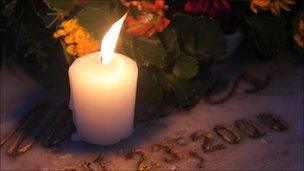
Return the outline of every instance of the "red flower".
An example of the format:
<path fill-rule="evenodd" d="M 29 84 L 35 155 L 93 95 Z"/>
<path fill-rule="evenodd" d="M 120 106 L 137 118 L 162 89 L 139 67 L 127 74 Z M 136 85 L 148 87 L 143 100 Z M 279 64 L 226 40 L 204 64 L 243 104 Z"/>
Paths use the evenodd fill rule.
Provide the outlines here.
<path fill-rule="evenodd" d="M 78 0 L 79 4 L 84 5 L 88 3 L 90 1 L 88 0 Z"/>
<path fill-rule="evenodd" d="M 127 26 L 128 24 L 127 32 L 135 36 L 147 36 L 149 37 L 153 35 L 157 32 L 160 32 L 169 25 L 170 22 L 171 21 L 165 18 L 163 8 L 164 10 L 164 0 L 155 0 L 155 2 L 154 3 L 147 1 L 143 1 L 136 3 L 131 4 L 131 5 L 135 5 L 136 7 L 140 12 L 140 14 L 135 17 L 134 18 L 131 14 L 127 16 L 126 20 Z"/>
<path fill-rule="evenodd" d="M 213 17 L 218 16 L 225 13 L 231 13 L 231 8 L 230 4 L 228 0 L 190 0 L 185 4 L 184 8 L 186 12 L 191 13 L 203 13 L 208 16 Z"/>

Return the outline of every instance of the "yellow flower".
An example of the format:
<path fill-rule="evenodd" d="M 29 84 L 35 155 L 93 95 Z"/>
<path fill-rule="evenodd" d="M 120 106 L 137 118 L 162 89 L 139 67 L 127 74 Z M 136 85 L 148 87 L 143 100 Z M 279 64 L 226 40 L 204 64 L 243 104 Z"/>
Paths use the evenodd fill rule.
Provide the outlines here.
<path fill-rule="evenodd" d="M 90 41 L 90 49 L 88 49 L 92 52 L 95 52 L 99 50 L 100 48 L 100 42 L 96 41 Z"/>
<path fill-rule="evenodd" d="M 290 11 L 290 5 L 292 5 L 296 3 L 296 1 L 294 0 L 251 0 L 250 8 L 256 13 L 258 13 L 258 10 L 268 10 L 270 9 L 272 13 L 276 15 L 280 15 L 281 11 L 281 8 L 287 11 Z"/>
<path fill-rule="evenodd" d="M 81 43 L 77 44 L 77 45 L 75 49 L 77 55 L 79 56 L 83 56 L 90 53 L 95 52 L 99 50 L 100 43 L 97 41 L 93 41 L 89 39 L 84 39 Z"/>
<path fill-rule="evenodd" d="M 86 54 L 85 45 L 83 44 L 78 44 L 75 49 L 75 50 L 78 55 L 78 56 L 82 56 Z"/>
<path fill-rule="evenodd" d="M 301 19 L 299 20 L 297 24 L 298 24 L 298 28 L 297 28 L 300 34 L 304 36 L 304 14 L 303 14 Z"/>
<path fill-rule="evenodd" d="M 74 39 L 75 37 L 75 42 L 78 43 L 82 42 L 84 39 L 90 39 L 90 36 L 86 29 L 85 29 L 81 27 L 80 27 L 73 32 Z"/>
<path fill-rule="evenodd" d="M 258 13 L 258 9 L 264 10 L 268 10 L 270 7 L 271 1 L 269 0 L 251 0 L 250 8 L 256 13 Z"/>
<path fill-rule="evenodd" d="M 78 23 L 77 19 L 72 19 L 70 20 L 64 21 L 60 26 L 59 30 L 56 31 L 53 35 L 54 38 L 58 38 L 62 37 L 63 38 L 64 42 L 67 46 L 66 51 L 68 54 L 76 57 L 80 57 L 87 54 L 98 51 L 100 46 L 100 43 L 92 38 L 86 29 L 80 26 Z"/>
<path fill-rule="evenodd" d="M 271 8 L 270 8 L 273 14 L 278 15 L 280 15 L 281 11 L 281 8 L 287 11 L 288 11 L 292 10 L 290 9 L 290 5 L 292 5 L 296 3 L 295 0 L 273 0 L 271 4 Z"/>
<path fill-rule="evenodd" d="M 303 34 L 302 36 L 298 33 L 296 33 L 293 38 L 294 38 L 295 43 L 296 42 L 299 47 L 304 48 L 304 43 Z"/>
<path fill-rule="evenodd" d="M 76 55 L 75 46 L 76 45 L 69 45 L 66 49 L 67 53 L 73 56 Z"/>
<path fill-rule="evenodd" d="M 64 42 L 67 44 L 73 44 L 75 42 L 74 39 L 73 35 L 69 34 L 71 35 L 67 35 L 64 39 Z"/>
<path fill-rule="evenodd" d="M 294 21 L 293 24 L 293 38 L 295 42 L 299 47 L 304 48 L 304 10 L 300 10 L 296 16 Z"/>
<path fill-rule="evenodd" d="M 59 29 L 61 30 L 56 30 L 58 31 L 54 32 L 53 36 L 54 38 L 58 38 L 62 36 L 66 36 L 68 34 L 65 30 Z"/>
<path fill-rule="evenodd" d="M 70 32 L 78 28 L 79 27 L 78 22 L 78 20 L 76 19 L 71 19 L 63 22 L 62 23 L 60 26 L 61 27 L 67 32 L 69 33 Z"/>

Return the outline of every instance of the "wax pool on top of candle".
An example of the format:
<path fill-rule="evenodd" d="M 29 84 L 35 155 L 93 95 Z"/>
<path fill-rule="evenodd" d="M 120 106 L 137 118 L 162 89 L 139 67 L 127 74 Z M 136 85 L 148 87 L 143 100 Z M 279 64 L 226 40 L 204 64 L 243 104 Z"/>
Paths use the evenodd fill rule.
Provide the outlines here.
<path fill-rule="evenodd" d="M 72 111 L 73 109 L 74 122 L 81 139 L 87 142 L 103 145 L 112 144 L 117 142 L 124 138 L 128 137 L 133 132 L 133 126 L 135 102 L 138 71 L 135 61 L 121 54 L 114 53 L 112 61 L 106 65 L 102 65 L 100 58 L 100 52 L 96 52 L 82 57 L 75 60 L 69 69 L 69 74 L 71 91 Z"/>

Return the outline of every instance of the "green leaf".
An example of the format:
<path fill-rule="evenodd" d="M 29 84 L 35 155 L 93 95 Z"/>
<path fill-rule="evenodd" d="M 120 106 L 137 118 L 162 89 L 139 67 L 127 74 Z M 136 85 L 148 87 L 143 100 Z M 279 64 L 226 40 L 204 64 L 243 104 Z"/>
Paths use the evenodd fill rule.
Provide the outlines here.
<path fill-rule="evenodd" d="M 303 49 L 302 51 L 298 51 L 297 47 L 292 45 L 288 45 L 283 48 L 280 48 L 278 53 L 275 59 L 276 63 L 292 63 L 296 64 L 299 63 L 299 60 L 303 59 Z"/>
<path fill-rule="evenodd" d="M 190 103 L 193 99 L 196 94 L 200 91 L 201 87 L 201 82 L 198 80 L 193 81 L 179 78 L 175 74 L 171 73 L 167 73 L 160 71 L 157 75 L 159 80 L 161 80 L 161 84 L 168 90 L 166 91 L 171 91 L 177 99 L 177 104 L 181 105 L 186 103 Z"/>
<path fill-rule="evenodd" d="M 286 24 L 284 20 L 282 18 L 273 16 L 259 15 L 255 15 L 253 16 L 247 16 L 246 15 L 245 20 L 249 27 L 249 32 L 253 38 L 257 47 L 259 50 L 264 56 L 269 57 L 278 52 L 279 48 L 284 44 L 288 36 L 288 31 L 284 28 Z"/>
<path fill-rule="evenodd" d="M 160 39 L 165 47 L 165 48 L 170 49 L 172 49 L 176 46 L 173 44 L 177 42 L 177 36 L 175 32 L 172 28 L 168 28 L 159 33 Z"/>
<path fill-rule="evenodd" d="M 176 33 L 175 30 L 170 27 L 159 33 L 159 36 L 162 43 L 166 49 L 167 53 L 167 57 L 169 57 L 178 58 L 180 56 L 181 52 L 179 46 L 178 38 Z"/>
<path fill-rule="evenodd" d="M 195 22 L 195 19 L 192 17 L 188 15 L 180 13 L 176 13 L 178 14 L 174 14 L 171 21 L 172 21 L 172 24 L 171 24 L 174 28 L 178 36 L 182 38 L 185 37 L 189 36 L 192 32 L 192 28 Z"/>
<path fill-rule="evenodd" d="M 141 67 L 139 72 L 138 85 L 137 95 L 136 102 L 136 120 L 143 121 L 149 120 L 150 119 L 158 115 L 163 105 L 162 102 L 164 96 L 164 92 L 162 88 L 158 85 L 158 81 L 156 76 L 154 72 L 149 68 L 145 67 Z"/>
<path fill-rule="evenodd" d="M 177 13 L 178 14 L 174 14 L 172 20 L 172 24 L 171 24 L 178 36 L 178 37 L 180 40 L 183 50 L 187 52 L 188 54 L 193 55 L 195 50 L 194 49 L 194 41 L 193 28 L 195 23 L 195 19 L 194 18 L 190 16 L 185 14 Z"/>
<path fill-rule="evenodd" d="M 50 8 L 60 13 L 62 13 L 66 15 L 67 15 L 70 9 L 77 4 L 77 1 L 73 0 L 44 0 L 49 7 Z"/>
<path fill-rule="evenodd" d="M 93 35 L 95 39 L 100 40 L 101 38 L 108 29 L 118 18 L 122 16 L 122 9 L 117 7 L 117 5 L 116 5 L 114 10 L 112 10 L 111 5 L 113 6 L 113 2 L 109 1 L 89 1 L 88 3 L 84 5 L 82 11 L 78 12 L 76 16 L 79 21 L 80 25 L 86 28 Z M 73 0 L 46 0 L 46 2 L 50 8 L 60 13 L 67 15 L 68 13 L 74 6 L 79 4 L 77 1 Z"/>
<path fill-rule="evenodd" d="M 12 0 L 12 1 L 7 3 L 2 9 L 1 7 L 1 12 L 3 16 L 7 17 L 12 16 L 10 15 L 14 12 L 16 4 L 17 4 L 17 0 Z"/>
<path fill-rule="evenodd" d="M 197 23 L 195 24 L 194 28 L 195 48 L 196 52 L 205 54 L 213 58 L 219 57 L 221 55 L 225 54 L 225 53 L 227 49 L 227 41 L 224 37 L 222 31 L 216 22 L 212 20 L 208 19 L 199 19 Z"/>
<path fill-rule="evenodd" d="M 197 65 L 198 63 L 196 59 L 192 57 L 186 56 L 188 57 L 183 57 L 176 61 L 175 65 L 173 69 L 173 73 L 178 77 L 181 78 L 188 79 L 196 75 L 198 71 L 198 67 Z"/>
<path fill-rule="evenodd" d="M 85 5 L 85 9 L 81 11 L 77 14 L 77 18 L 78 18 L 81 25 L 85 27 L 88 31 L 94 35 L 95 39 L 100 40 L 113 23 L 117 21 L 123 14 L 125 11 L 117 6 L 114 7 L 114 11 L 112 8 L 111 10 L 111 5 L 113 5 L 113 3 L 106 1 L 90 1 Z"/>
<path fill-rule="evenodd" d="M 106 31 L 109 24 L 109 22 L 106 18 L 109 14 L 108 8 L 107 7 L 103 7 L 103 8 L 83 10 L 78 13 L 77 16 L 78 19 L 81 26 L 85 27 L 94 37 L 95 39 L 100 40 L 101 40 L 102 36 Z"/>
<path fill-rule="evenodd" d="M 182 40 L 183 42 L 184 47 L 185 51 L 191 55 L 194 55 L 195 53 L 195 49 L 194 44 L 195 40 L 193 36 L 193 35 L 186 37 Z"/>
<path fill-rule="evenodd" d="M 150 64 L 156 66 L 160 68 L 163 68 L 164 66 L 164 61 L 166 54 L 166 52 L 163 46 L 158 38 L 154 37 L 149 38 L 145 37 L 140 37 L 135 39 L 134 40 L 134 55 L 136 55 L 135 58 L 138 63 L 142 65 L 149 66 Z"/>
<path fill-rule="evenodd" d="M 152 105 L 159 104 L 161 101 L 163 97 L 163 93 L 162 89 L 158 86 L 157 78 L 155 74 L 150 70 L 145 67 L 141 67 L 139 74 L 139 77 L 137 99 L 139 103 Z"/>

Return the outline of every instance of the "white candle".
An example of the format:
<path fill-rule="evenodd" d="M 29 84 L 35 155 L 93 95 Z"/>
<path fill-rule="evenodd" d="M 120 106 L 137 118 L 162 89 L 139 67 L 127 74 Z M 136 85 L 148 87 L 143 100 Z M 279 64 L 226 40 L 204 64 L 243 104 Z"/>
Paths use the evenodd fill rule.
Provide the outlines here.
<path fill-rule="evenodd" d="M 137 84 L 138 70 L 136 62 L 129 58 L 121 54 L 113 53 L 118 36 L 125 16 L 124 16 L 110 28 L 104 37 L 101 47 L 101 53 L 99 52 L 93 53 L 76 59 L 70 67 L 69 70 L 69 74 L 71 93 L 71 105 L 73 112 L 74 122 L 81 140 L 94 144 L 107 145 L 119 142 L 120 140 L 129 136 L 133 130 L 133 126 L 135 102 Z"/>

